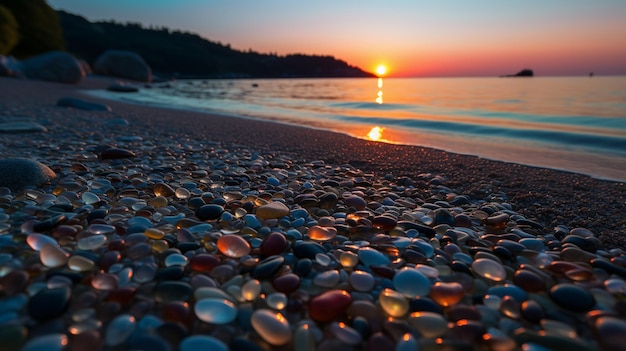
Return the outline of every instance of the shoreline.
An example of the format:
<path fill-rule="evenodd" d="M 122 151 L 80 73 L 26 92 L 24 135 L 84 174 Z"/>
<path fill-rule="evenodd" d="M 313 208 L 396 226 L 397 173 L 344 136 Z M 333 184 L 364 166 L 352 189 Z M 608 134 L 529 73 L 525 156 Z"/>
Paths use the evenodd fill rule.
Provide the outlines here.
<path fill-rule="evenodd" d="M 119 80 L 111 77 L 87 77 L 78 86 L 7 78 L 0 79 L 0 88 L 4 93 L 0 100 L 4 106 L 3 120 L 18 117 L 34 120 L 50 114 L 49 123 L 71 123 L 73 118 L 104 120 L 118 118 L 128 118 L 132 127 L 140 129 L 171 138 L 177 137 L 220 142 L 224 144 L 251 149 L 261 154 L 283 154 L 299 161 L 323 160 L 329 165 L 348 164 L 380 177 L 390 174 L 397 178 L 403 176 L 417 181 L 420 174 L 429 173 L 446 177 L 447 186 L 460 193 L 487 199 L 490 194 L 505 194 L 515 209 L 550 228 L 560 225 L 588 228 L 609 247 L 620 247 L 626 239 L 626 183 L 599 179 L 582 174 L 493 160 L 418 146 L 375 142 L 349 136 L 345 134 L 251 118 L 234 117 L 202 112 L 155 107 L 98 98 L 80 92 L 86 89 L 102 89 Z M 91 112 L 57 107 L 55 102 L 62 97 L 72 97 L 106 104 L 112 107 L 113 112 Z M 24 149 L 13 152 L 17 157 Z M 0 135 L 3 139 L 16 136 Z"/>
<path fill-rule="evenodd" d="M 565 345 L 575 350 L 622 350 L 626 315 L 625 184 L 599 180 L 586 176 L 483 159 L 420 147 L 372 142 L 336 133 L 263 121 L 90 99 L 86 101 L 106 103 L 113 111 L 91 111 L 55 106 L 60 97 L 86 99 L 79 89 L 102 89 L 114 81 L 88 78 L 84 84 L 71 86 L 49 83 L 0 79 L 0 122 L 27 121 L 3 124 L 0 135 L 0 180 L 0 307 L 4 309 L 0 342 L 8 351 L 43 350 L 221 350 L 257 349 L 287 351 L 305 346 L 322 350 L 397 349 L 515 350 L 542 347 L 552 349 Z M 42 127 L 27 133 L 12 133 L 10 125 Z"/>

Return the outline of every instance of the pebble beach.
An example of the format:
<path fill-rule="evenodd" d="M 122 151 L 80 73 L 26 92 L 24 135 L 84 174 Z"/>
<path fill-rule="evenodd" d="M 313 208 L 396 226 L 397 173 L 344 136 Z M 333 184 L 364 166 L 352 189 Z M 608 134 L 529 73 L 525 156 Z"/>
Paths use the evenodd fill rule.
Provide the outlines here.
<path fill-rule="evenodd" d="M 626 184 L 578 174 L 502 162 L 426 148 L 367 141 L 342 134 L 270 122 L 99 100 L 80 91 L 106 88 L 117 81 L 111 78 L 89 77 L 76 86 L 0 77 L 0 174 L 0 337 L 0 349 L 9 351 L 116 350 L 192 351 L 197 350 L 526 350 L 626 350 Z M 111 107 L 102 111 L 58 106 L 62 98 L 74 98 Z M 7 171 L 7 159 L 24 167 L 24 171 Z"/>

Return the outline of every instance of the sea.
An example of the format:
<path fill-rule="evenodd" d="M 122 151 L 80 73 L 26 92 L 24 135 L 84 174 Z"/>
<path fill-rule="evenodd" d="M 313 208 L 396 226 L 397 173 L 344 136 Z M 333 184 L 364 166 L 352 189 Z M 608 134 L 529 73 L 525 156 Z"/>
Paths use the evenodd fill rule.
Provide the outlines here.
<path fill-rule="evenodd" d="M 338 132 L 377 142 L 416 145 L 503 161 L 580 173 L 607 180 L 626 181 L 626 76 L 582 76 L 578 77 L 398 78 L 271 79 L 227 79 L 181 80 L 154 84 L 135 93 L 118 93 L 107 91 L 91 92 L 99 97 L 168 108 L 209 112 L 223 115 L 266 120 Z"/>

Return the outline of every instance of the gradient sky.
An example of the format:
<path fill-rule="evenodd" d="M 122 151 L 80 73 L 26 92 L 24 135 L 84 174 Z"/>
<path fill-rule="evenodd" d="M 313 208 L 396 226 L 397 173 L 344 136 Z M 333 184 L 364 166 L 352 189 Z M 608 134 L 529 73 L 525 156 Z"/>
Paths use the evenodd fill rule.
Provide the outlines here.
<path fill-rule="evenodd" d="M 372 73 L 379 64 L 388 65 L 388 76 L 490 76 L 516 72 L 523 68 L 532 68 L 536 75 L 584 75 L 590 72 L 605 75 L 615 74 L 626 75 L 626 1 L 622 0 L 436 0 L 317 0 L 313 1 L 267 0 L 48 0 L 52 7 L 81 15 L 92 21 L 112 19 L 119 22 L 134 22 L 196 33 L 208 39 L 230 45 L 236 49 L 281 54 L 298 53 L 335 56 Z"/>

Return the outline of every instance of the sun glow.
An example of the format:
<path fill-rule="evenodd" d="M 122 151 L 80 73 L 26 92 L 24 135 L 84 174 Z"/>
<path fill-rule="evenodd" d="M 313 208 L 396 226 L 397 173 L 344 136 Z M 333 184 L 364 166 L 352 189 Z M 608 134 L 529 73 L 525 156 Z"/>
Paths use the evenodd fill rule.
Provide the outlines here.
<path fill-rule="evenodd" d="M 375 141 L 379 141 L 382 137 L 383 128 L 382 128 L 378 126 L 374 126 L 367 135 L 370 140 Z"/>
<path fill-rule="evenodd" d="M 376 70 L 376 74 L 379 76 L 382 76 L 386 74 L 387 72 L 387 68 L 386 66 L 381 64 L 382 65 L 377 66 Z"/>

